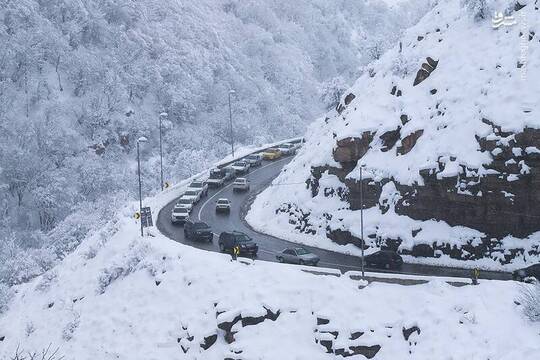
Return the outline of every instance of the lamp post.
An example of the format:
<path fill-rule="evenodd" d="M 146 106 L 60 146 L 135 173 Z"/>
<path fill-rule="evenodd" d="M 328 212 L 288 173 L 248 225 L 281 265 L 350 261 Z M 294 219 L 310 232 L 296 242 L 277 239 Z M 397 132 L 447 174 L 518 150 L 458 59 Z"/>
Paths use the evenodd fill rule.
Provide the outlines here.
<path fill-rule="evenodd" d="M 364 268 L 365 267 L 364 254 L 364 238 L 363 211 L 363 185 L 362 166 L 360 166 L 360 210 L 361 232 L 361 266 L 362 278 L 364 281 L 365 277 Z"/>
<path fill-rule="evenodd" d="M 231 99 L 231 95 L 235 94 L 236 93 L 235 90 L 231 89 L 228 93 L 229 112 L 230 118 L 230 136 L 231 144 L 232 156 L 234 159 L 234 140 L 233 127 L 232 118 Z"/>
<path fill-rule="evenodd" d="M 163 191 L 164 186 L 163 173 L 163 159 L 162 138 L 162 121 L 164 117 L 165 119 L 168 115 L 166 112 L 162 112 L 159 116 L 159 133 L 160 153 L 160 178 L 161 190 Z"/>
<path fill-rule="evenodd" d="M 139 137 L 137 141 L 137 151 L 138 173 L 139 195 L 139 213 L 142 217 L 142 187 L 141 179 L 140 158 L 140 143 L 144 143 L 148 141 L 146 137 Z M 140 223 L 141 237 L 144 236 L 143 229 L 143 225 L 142 218 L 141 216 Z"/>

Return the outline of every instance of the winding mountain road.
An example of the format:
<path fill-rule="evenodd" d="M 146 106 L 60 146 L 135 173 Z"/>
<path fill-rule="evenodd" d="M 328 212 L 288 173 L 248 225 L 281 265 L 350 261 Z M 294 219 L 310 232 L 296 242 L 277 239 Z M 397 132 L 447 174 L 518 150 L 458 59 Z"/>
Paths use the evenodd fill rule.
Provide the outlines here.
<path fill-rule="evenodd" d="M 260 167 L 252 169 L 247 176 L 251 183 L 251 189 L 246 192 L 233 192 L 231 181 L 219 189 L 209 189 L 208 196 L 200 201 L 193 209 L 191 217 L 205 222 L 210 225 L 215 235 L 212 243 L 189 241 L 184 238 L 183 227 L 171 223 L 170 216 L 176 200 L 169 203 L 161 209 L 158 215 L 157 226 L 160 231 L 172 240 L 205 250 L 218 252 L 217 237 L 222 231 L 241 231 L 252 237 L 259 246 L 258 260 L 276 261 L 275 255 L 287 247 L 298 247 L 298 244 L 257 232 L 250 227 L 244 219 L 246 213 L 258 193 L 265 189 L 280 172 L 284 165 L 291 161 L 293 157 L 286 157 L 272 162 L 264 161 Z M 375 269 L 366 268 L 366 271 L 372 271 L 416 275 L 470 278 L 470 269 L 464 269 L 415 264 L 404 264 L 400 271 Z M 359 257 L 303 245 L 301 246 L 320 256 L 319 266 L 338 269 L 343 272 L 353 270 L 361 270 L 361 261 Z M 228 198 L 232 201 L 230 214 L 215 214 L 215 201 L 219 198 Z M 507 280 L 511 279 L 511 273 L 481 271 L 481 278 L 488 279 Z"/>

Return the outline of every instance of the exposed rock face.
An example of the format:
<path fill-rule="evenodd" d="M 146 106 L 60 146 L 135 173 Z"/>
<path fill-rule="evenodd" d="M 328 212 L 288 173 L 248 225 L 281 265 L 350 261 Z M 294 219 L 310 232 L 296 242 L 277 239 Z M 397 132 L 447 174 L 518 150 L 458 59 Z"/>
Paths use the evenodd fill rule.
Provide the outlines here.
<path fill-rule="evenodd" d="M 347 138 L 337 141 L 336 147 L 334 150 L 333 156 L 336 161 L 342 163 L 355 163 L 368 151 L 370 144 L 373 139 L 374 134 L 371 132 L 364 132 L 360 138 Z"/>
<path fill-rule="evenodd" d="M 431 57 L 427 57 L 426 60 L 418 71 L 416 77 L 414 81 L 413 86 L 415 86 L 419 84 L 428 78 L 433 71 L 437 68 L 438 62 L 438 61 L 433 60 Z"/>
<path fill-rule="evenodd" d="M 361 209 L 359 188 L 363 188 L 363 207 L 369 211 L 369 225 L 365 233 L 369 246 L 387 248 L 420 257 L 437 258 L 447 254 L 451 259 L 472 260 L 490 258 L 503 265 L 517 259 L 532 263 L 540 259 L 540 104 L 533 94 L 540 94 L 540 82 L 516 82 L 516 58 L 499 50 L 502 43 L 510 45 L 513 37 L 528 41 L 528 47 L 540 50 L 540 42 L 534 32 L 523 33 L 517 28 L 485 32 L 485 20 L 455 16 L 464 12 L 460 2 L 444 2 L 431 14 L 431 18 L 406 35 L 401 44 L 383 57 L 359 79 L 340 103 L 337 113 L 330 112 L 324 123 L 311 129 L 306 145 L 311 148 L 299 154 L 282 178 L 289 182 L 305 182 L 313 200 L 306 202 L 305 188 L 298 188 L 282 197 L 276 189 L 262 206 L 274 211 L 279 208 L 279 218 L 287 214 L 296 231 L 323 237 L 342 245 L 359 243 L 355 210 Z M 467 35 L 475 27 L 482 31 L 486 47 L 482 54 L 469 51 L 479 40 Z M 540 19 L 538 7 L 529 3 L 514 8 L 532 19 Z M 537 79 L 540 67 L 537 62 L 527 63 L 527 70 Z M 426 56 L 419 70 L 410 67 L 428 54 L 436 54 L 437 58 Z M 359 181 L 359 164 L 365 169 L 363 181 Z M 446 24 L 433 30 L 433 23 Z M 498 54 L 498 61 L 485 54 Z M 506 8 L 511 13 L 516 1 Z M 310 175 L 304 170 L 311 165 Z"/>
<path fill-rule="evenodd" d="M 397 153 L 401 155 L 407 154 L 407 153 L 411 151 L 422 134 L 423 134 L 424 130 L 420 129 L 422 130 L 418 130 L 402 139 L 401 145 L 397 149 Z"/>
<path fill-rule="evenodd" d="M 384 152 L 391 150 L 399 139 L 400 137 L 400 131 L 401 127 L 399 127 L 395 130 L 390 131 L 383 133 L 380 137 L 383 142 L 384 147 L 380 150 Z"/>

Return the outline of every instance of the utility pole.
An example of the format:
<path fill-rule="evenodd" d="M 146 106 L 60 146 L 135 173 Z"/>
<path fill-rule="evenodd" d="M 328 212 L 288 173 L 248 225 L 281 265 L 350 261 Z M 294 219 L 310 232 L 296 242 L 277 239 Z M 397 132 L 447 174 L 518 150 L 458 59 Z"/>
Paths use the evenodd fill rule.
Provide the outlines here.
<path fill-rule="evenodd" d="M 364 250 L 364 234 L 363 213 L 363 181 L 362 166 L 360 166 L 360 211 L 361 233 L 361 266 L 362 278 L 364 281 L 365 277 L 365 271 Z"/>
<path fill-rule="evenodd" d="M 235 94 L 235 90 L 231 89 L 228 94 L 229 109 L 230 121 L 230 136 L 231 144 L 232 156 L 234 159 L 234 142 L 233 125 L 232 118 L 231 99 L 231 95 Z"/>
<path fill-rule="evenodd" d="M 162 137 L 162 119 L 168 116 L 167 112 L 162 112 L 159 117 L 159 133 L 160 153 L 160 178 L 161 190 L 163 191 L 164 186 L 163 173 L 163 158 Z"/>
<path fill-rule="evenodd" d="M 145 236 L 144 235 L 143 231 L 142 210 L 142 188 L 141 177 L 140 156 L 140 143 L 148 142 L 146 141 L 148 140 L 144 137 L 140 137 L 137 141 L 137 152 L 138 172 L 139 194 L 139 214 L 141 215 L 140 220 L 140 225 L 141 237 Z"/>

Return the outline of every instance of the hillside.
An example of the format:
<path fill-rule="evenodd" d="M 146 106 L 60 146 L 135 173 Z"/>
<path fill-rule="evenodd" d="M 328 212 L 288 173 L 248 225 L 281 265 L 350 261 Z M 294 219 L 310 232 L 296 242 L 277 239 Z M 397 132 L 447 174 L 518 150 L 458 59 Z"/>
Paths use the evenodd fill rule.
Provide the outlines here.
<path fill-rule="evenodd" d="M 257 229 L 301 242 L 358 253 L 360 242 L 360 167 L 363 171 L 366 243 L 373 248 L 383 247 L 397 250 L 409 256 L 408 260 L 461 266 L 510 267 L 537 261 L 540 253 L 540 191 L 540 101 L 540 39 L 537 34 L 540 17 L 539 4 L 533 1 L 448 1 L 441 2 L 415 26 L 408 30 L 396 46 L 372 65 L 343 96 L 339 105 L 309 128 L 306 145 L 270 188 L 257 198 L 248 219 Z M 492 15 L 496 10 L 514 17 L 518 24 L 492 28 Z"/>
<path fill-rule="evenodd" d="M 160 188 L 158 115 L 165 110 L 169 115 L 163 122 L 164 180 L 173 183 L 204 169 L 230 152 L 228 93 L 231 88 L 237 90 L 231 101 L 236 146 L 258 144 L 299 134 L 315 116 L 336 103 L 345 86 L 358 76 L 358 69 L 382 53 L 404 28 L 415 22 L 428 9 L 429 1 L 403 2 L 391 9 L 384 2 L 346 1 L 268 1 L 206 0 L 198 1 L 156 0 L 139 1 L 125 0 L 0 0 L 0 208 L 0 282 L 11 284 L 21 282 L 41 272 L 72 249 L 90 232 L 102 226 L 120 204 L 137 196 L 136 139 L 143 135 L 150 141 L 141 148 L 143 194 L 153 193 Z"/>
<path fill-rule="evenodd" d="M 16 353 L 39 352 L 48 347 L 67 360 L 104 359 L 247 359 L 341 359 L 343 354 L 352 358 L 397 359 L 508 359 L 535 360 L 540 349 L 538 323 L 529 322 L 522 312 L 520 285 L 514 282 L 482 281 L 479 286 L 454 287 L 436 278 L 424 285 L 408 286 L 380 283 L 366 284 L 344 275 L 340 277 L 308 274 L 296 266 L 247 260 L 232 263 L 228 255 L 204 251 L 174 242 L 151 229 L 152 236 L 140 238 L 137 225 L 131 216 L 137 204 L 131 204 L 119 211 L 102 230 L 90 237 L 53 269 L 25 284 L 14 286 L 7 311 L 0 315 L 0 359 L 11 359 Z M 176 197 L 184 189 L 180 187 L 158 197 L 145 200 L 145 204 L 157 209 Z"/>

